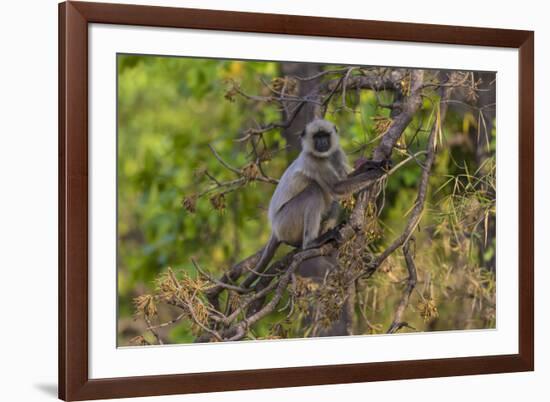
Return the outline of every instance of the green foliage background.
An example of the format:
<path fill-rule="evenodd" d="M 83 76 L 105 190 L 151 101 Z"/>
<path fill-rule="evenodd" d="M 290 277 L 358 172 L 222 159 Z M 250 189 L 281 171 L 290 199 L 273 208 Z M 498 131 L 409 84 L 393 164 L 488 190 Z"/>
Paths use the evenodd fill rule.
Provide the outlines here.
<path fill-rule="evenodd" d="M 169 267 L 196 275 L 190 260 L 193 256 L 205 268 L 218 275 L 227 267 L 261 248 L 269 236 L 266 211 L 274 186 L 266 183 L 254 183 L 227 196 L 225 212 L 216 211 L 206 197 L 198 200 L 196 213 L 189 213 L 182 206 L 182 198 L 200 192 L 209 180 L 197 172 L 206 170 L 219 180 L 228 180 L 235 177 L 213 157 L 208 145 L 212 145 L 224 159 L 239 169 L 248 162 L 246 145 L 236 141 L 245 129 L 262 123 L 280 120 L 280 112 L 272 105 L 250 103 L 238 98 L 232 101 L 225 98 L 229 80 L 236 80 L 247 93 L 259 93 L 265 88 L 263 84 L 280 75 L 280 63 L 124 55 L 118 55 L 118 243 L 119 345 L 128 345 L 132 337 L 142 334 L 145 324 L 133 317 L 133 298 L 153 290 L 155 277 Z M 484 239 L 483 227 L 488 216 L 494 217 L 494 200 L 467 186 L 475 180 L 474 174 L 478 168 L 474 149 L 465 141 L 461 146 L 441 146 L 436 159 L 427 206 L 420 229 L 416 236 L 420 290 L 413 296 L 405 318 L 417 330 L 488 328 L 495 327 L 494 295 L 495 287 L 491 264 L 494 248 L 494 238 Z M 362 308 L 369 322 L 356 325 L 364 333 L 381 332 L 390 324 L 405 274 L 404 263 L 397 254 L 367 284 Z M 361 113 L 340 112 L 326 116 L 340 127 L 343 146 L 352 160 L 369 152 L 376 143 L 360 148 L 376 137 L 374 116 L 388 116 L 388 111 L 377 106 L 377 98 L 371 91 L 364 91 L 350 100 Z M 421 168 L 410 162 L 389 179 L 381 221 L 382 238 L 375 246 L 383 249 L 402 229 L 406 221 L 406 214 L 415 201 Z M 475 111 L 450 111 L 443 132 L 445 141 L 461 136 L 467 140 L 478 127 L 479 119 Z M 193 338 L 189 324 L 182 323 L 162 331 L 171 343 L 191 342 Z M 280 150 L 266 166 L 268 175 L 279 178 L 294 155 Z M 423 108 L 405 134 L 405 141 L 414 136 L 414 127 L 428 124 L 433 108 L 427 99 Z M 273 149 L 283 149 L 286 143 L 279 132 L 271 132 L 265 137 Z M 437 308 L 439 317 L 422 317 L 422 303 L 432 299 Z M 174 318 L 177 312 L 168 306 L 158 312 L 162 321 Z M 421 151 L 425 145 L 426 135 L 416 135 L 414 147 Z M 494 163 L 495 131 L 489 137 L 492 158 L 486 163 Z M 259 336 L 267 333 L 268 323 L 256 329 Z M 488 245 L 481 254 L 478 245 L 481 241 Z M 381 101 L 391 101 L 388 95 L 382 95 Z"/>

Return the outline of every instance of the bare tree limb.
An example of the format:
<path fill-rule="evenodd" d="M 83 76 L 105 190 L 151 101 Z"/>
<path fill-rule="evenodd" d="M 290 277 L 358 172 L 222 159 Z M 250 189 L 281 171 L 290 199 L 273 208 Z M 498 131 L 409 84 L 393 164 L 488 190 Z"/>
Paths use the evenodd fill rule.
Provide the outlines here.
<path fill-rule="evenodd" d="M 435 122 L 432 128 L 428 139 L 428 143 L 426 153 L 426 158 L 422 172 L 418 191 L 418 195 L 413 209 L 410 215 L 405 228 L 401 235 L 396 239 L 392 243 L 377 259 L 374 265 L 378 266 L 391 254 L 408 240 L 419 223 L 427 194 L 428 184 L 431 168 L 435 158 L 435 149 L 436 139 L 440 131 L 446 114 L 448 101 L 451 95 L 453 87 L 445 87 L 441 101 L 438 107 L 438 111 Z"/>
<path fill-rule="evenodd" d="M 405 259 L 408 275 L 407 283 L 395 312 L 394 318 L 387 332 L 388 333 L 395 333 L 401 328 L 410 325 L 402 320 L 403 313 L 408 305 L 411 293 L 412 293 L 417 282 L 417 272 L 413 257 L 410 251 L 410 245 L 412 242 L 411 238 L 403 247 L 403 252 Z"/>
<path fill-rule="evenodd" d="M 410 95 L 401 106 L 401 113 L 394 117 L 391 126 L 384 135 L 380 143 L 373 152 L 373 159 L 376 161 L 380 161 L 389 158 L 393 149 L 393 148 L 421 105 L 421 94 L 424 72 L 423 70 L 411 70 L 411 84 Z"/>

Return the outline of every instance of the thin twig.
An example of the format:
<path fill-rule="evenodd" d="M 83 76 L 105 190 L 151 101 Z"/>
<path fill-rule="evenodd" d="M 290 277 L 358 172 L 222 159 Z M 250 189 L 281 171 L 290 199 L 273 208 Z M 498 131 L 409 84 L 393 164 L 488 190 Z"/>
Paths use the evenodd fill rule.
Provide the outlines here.
<path fill-rule="evenodd" d="M 153 334 L 157 341 L 159 345 L 163 345 L 164 343 L 152 324 L 148 316 L 146 315 L 144 315 L 144 319 L 145 319 L 147 325 L 147 329 Z"/>
<path fill-rule="evenodd" d="M 252 289 L 248 289 L 237 286 L 235 286 L 228 284 L 216 279 L 209 275 L 203 270 L 201 269 L 199 265 L 194 258 L 190 258 L 196 270 L 209 281 L 217 285 L 229 290 L 232 290 L 241 294 L 249 293 Z"/>

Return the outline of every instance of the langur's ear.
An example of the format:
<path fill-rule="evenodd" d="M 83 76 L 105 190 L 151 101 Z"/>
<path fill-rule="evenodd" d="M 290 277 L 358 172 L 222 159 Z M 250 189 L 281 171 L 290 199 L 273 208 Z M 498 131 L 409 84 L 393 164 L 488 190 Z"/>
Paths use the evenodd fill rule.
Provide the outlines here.
<path fill-rule="evenodd" d="M 300 133 L 300 138 L 304 138 L 306 133 L 306 129 L 304 128 Z"/>

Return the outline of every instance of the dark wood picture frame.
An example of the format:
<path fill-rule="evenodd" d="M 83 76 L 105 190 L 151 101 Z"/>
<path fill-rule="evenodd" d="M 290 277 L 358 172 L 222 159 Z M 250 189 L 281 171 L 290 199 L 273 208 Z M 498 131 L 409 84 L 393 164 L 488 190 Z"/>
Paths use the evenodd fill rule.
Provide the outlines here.
<path fill-rule="evenodd" d="M 527 371 L 534 370 L 534 83 L 534 32 L 527 31 L 341 19 L 144 6 L 97 3 L 67 2 L 59 5 L 59 398 L 66 400 L 76 400 L 268 388 L 449 376 Z M 191 374 L 183 374 L 97 379 L 89 379 L 88 372 L 88 65 L 88 27 L 90 23 L 183 28 L 401 41 L 519 48 L 519 229 L 519 354 L 507 355 L 285 368 Z"/>

